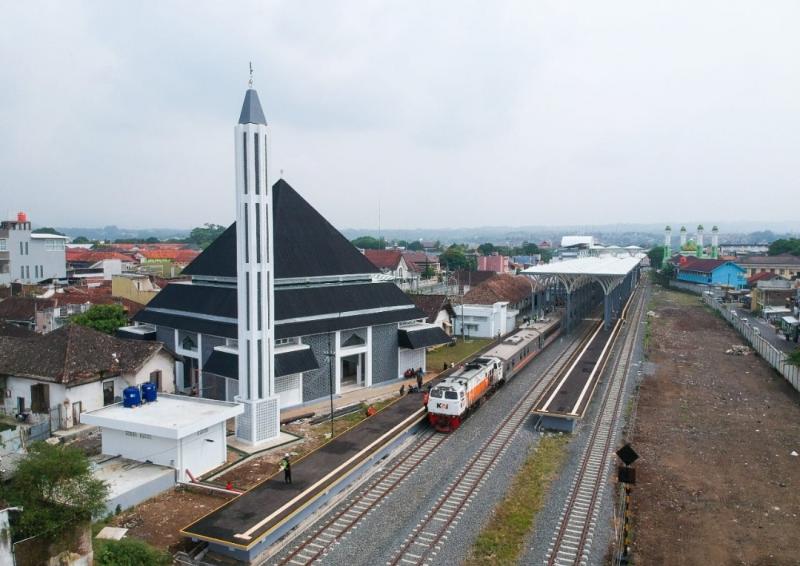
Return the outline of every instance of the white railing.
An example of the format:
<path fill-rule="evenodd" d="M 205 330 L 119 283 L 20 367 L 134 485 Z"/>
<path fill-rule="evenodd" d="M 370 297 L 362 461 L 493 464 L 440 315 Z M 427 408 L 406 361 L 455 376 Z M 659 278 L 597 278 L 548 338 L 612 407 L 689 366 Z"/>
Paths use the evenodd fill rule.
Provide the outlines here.
<path fill-rule="evenodd" d="M 800 391 L 800 367 L 787 364 L 787 355 L 773 346 L 752 326 L 733 314 L 710 296 L 704 294 L 701 299 L 709 306 L 721 314 L 750 344 L 756 352 L 774 368 L 787 379 L 796 390 Z"/>

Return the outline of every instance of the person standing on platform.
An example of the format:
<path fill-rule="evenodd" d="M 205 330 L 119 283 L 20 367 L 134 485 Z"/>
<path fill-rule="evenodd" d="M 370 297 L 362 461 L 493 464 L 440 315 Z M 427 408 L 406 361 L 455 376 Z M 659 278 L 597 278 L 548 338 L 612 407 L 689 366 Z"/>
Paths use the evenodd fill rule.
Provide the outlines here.
<path fill-rule="evenodd" d="M 420 367 L 416 373 L 417 389 L 422 392 L 423 378 L 423 372 L 421 368 Z"/>
<path fill-rule="evenodd" d="M 291 469 L 291 464 L 289 458 L 289 454 L 285 454 L 284 458 L 281 460 L 280 465 L 281 469 L 284 471 L 284 484 L 292 484 Z"/>

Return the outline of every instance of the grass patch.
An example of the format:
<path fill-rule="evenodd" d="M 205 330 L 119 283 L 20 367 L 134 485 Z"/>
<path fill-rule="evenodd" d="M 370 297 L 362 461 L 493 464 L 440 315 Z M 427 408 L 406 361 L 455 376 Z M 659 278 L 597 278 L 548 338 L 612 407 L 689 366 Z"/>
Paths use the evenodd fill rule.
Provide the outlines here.
<path fill-rule="evenodd" d="M 483 339 L 477 338 L 469 339 L 465 342 L 461 337 L 458 337 L 454 346 L 443 346 L 427 353 L 427 368 L 431 371 L 437 372 L 441 371 L 445 363 L 449 366 L 451 362 L 456 364 L 488 345 L 492 341 L 489 339 Z"/>
<path fill-rule="evenodd" d="M 463 563 L 467 566 L 517 564 L 526 539 L 534 524 L 534 520 L 541 507 L 550 484 L 566 458 L 566 447 L 570 440 L 569 435 L 549 435 L 543 437 L 535 450 L 531 453 L 514 479 L 506 496 L 496 507 L 493 515 L 474 543 L 469 558 Z"/>

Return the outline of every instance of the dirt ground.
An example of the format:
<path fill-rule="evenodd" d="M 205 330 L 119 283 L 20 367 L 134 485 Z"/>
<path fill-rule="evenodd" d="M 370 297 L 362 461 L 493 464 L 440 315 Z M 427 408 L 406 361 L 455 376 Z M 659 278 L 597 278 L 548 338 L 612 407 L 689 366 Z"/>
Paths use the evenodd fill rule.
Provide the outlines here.
<path fill-rule="evenodd" d="M 744 344 L 737 333 L 718 316 L 700 304 L 698 297 L 655 288 L 651 308 L 656 314 L 650 321 L 649 360 L 656 364 L 655 374 L 643 378 L 632 444 L 642 458 L 637 463 L 637 484 L 633 489 L 634 560 L 637 565 L 777 565 L 800 564 L 800 456 L 791 456 L 792 451 L 800 453 L 800 395 L 780 376 L 756 355 L 737 356 L 724 354 L 733 344 Z"/>
<path fill-rule="evenodd" d="M 223 504 L 228 499 L 224 494 L 217 495 L 179 487 L 163 493 L 113 518 L 109 524 L 113 526 L 129 528 L 128 536 L 142 539 L 159 548 L 173 552 L 182 548 L 187 542 L 177 531 Z"/>

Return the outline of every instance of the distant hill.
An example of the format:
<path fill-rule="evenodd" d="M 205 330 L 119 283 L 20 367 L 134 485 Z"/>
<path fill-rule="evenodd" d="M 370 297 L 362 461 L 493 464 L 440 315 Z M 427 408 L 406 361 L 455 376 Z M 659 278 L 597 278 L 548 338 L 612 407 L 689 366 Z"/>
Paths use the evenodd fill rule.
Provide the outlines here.
<path fill-rule="evenodd" d="M 164 228 L 143 229 L 127 228 L 122 228 L 113 225 L 100 228 L 78 227 L 57 227 L 56 229 L 61 232 L 72 238 L 83 236 L 92 240 L 112 240 L 132 238 L 143 239 L 155 237 L 161 240 L 172 239 L 182 239 L 189 236 L 190 231 L 186 229 Z"/>

